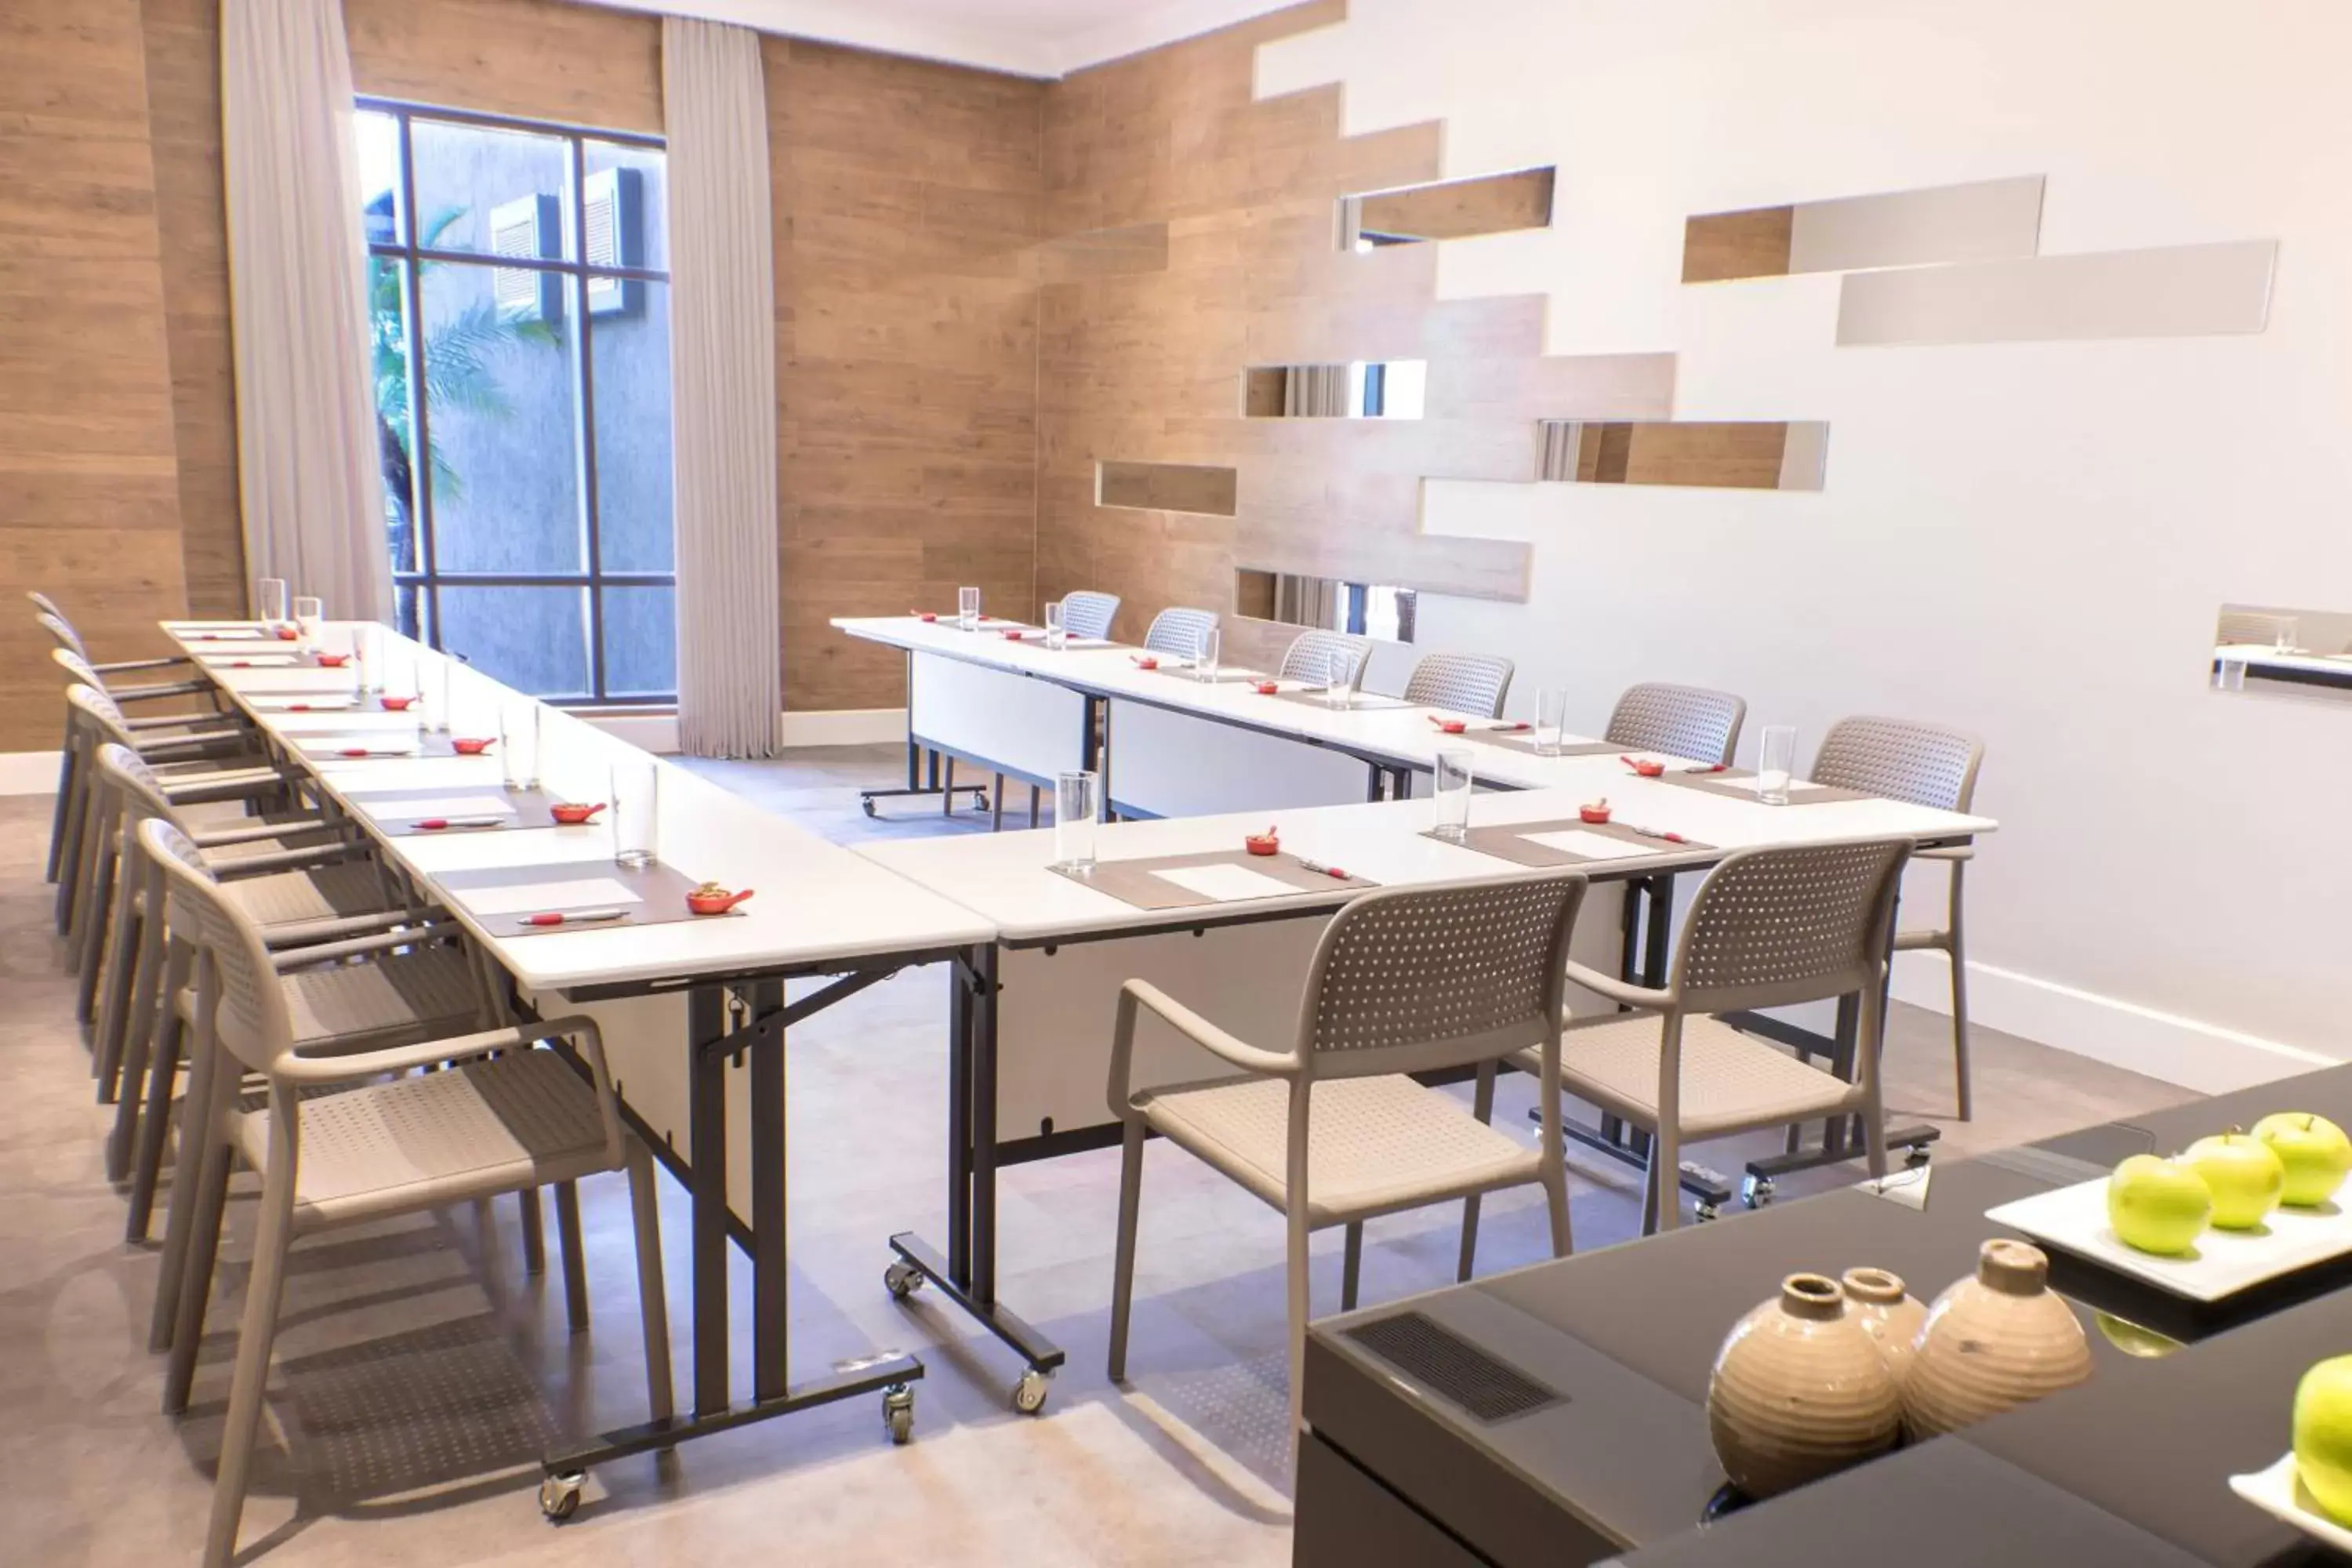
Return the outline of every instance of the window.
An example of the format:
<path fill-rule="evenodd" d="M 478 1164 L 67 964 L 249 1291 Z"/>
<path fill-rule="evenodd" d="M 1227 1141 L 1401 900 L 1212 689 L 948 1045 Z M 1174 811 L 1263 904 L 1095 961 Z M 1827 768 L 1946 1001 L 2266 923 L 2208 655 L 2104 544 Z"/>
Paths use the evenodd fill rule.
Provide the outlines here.
<path fill-rule="evenodd" d="M 666 161 L 660 140 L 362 100 L 356 117 L 370 263 L 370 333 L 387 529 L 400 628 L 519 689 L 559 701 L 655 702 L 671 700 L 676 687 L 668 299 L 664 220 Z"/>

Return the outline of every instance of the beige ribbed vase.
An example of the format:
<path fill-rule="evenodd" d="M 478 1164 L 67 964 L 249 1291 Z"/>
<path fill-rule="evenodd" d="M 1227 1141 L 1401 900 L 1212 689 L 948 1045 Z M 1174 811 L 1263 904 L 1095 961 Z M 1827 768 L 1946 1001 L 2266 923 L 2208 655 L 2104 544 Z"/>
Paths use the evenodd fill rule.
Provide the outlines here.
<path fill-rule="evenodd" d="M 1798 1274 L 1784 1279 L 1779 1297 L 1756 1308 L 1737 1324 L 1720 1350 L 1709 1382 L 1709 1436 L 1730 1480 L 1751 1498 L 1768 1498 L 1867 1458 L 1893 1446 L 1900 1428 L 1900 1397 L 1894 1379 L 1864 1328 L 1847 1313 L 1840 1284 L 1822 1275 Z"/>
<path fill-rule="evenodd" d="M 2092 1361 L 2085 1335 L 2071 1307 L 2047 1289 L 2048 1258 L 2040 1249 L 2023 1242 L 1998 1239 L 1983 1243 L 1976 1276 L 1957 1282 L 1939 1296 L 1930 1309 L 1902 1391 L 1906 1426 L 1915 1440 L 1947 1433 L 2082 1383 L 2091 1375 Z"/>
<path fill-rule="evenodd" d="M 1918 1333 L 1927 1315 L 1927 1306 L 1908 1293 L 1903 1279 L 1885 1269 L 1861 1268 L 1847 1269 L 1841 1278 L 1849 1313 L 1871 1338 L 1899 1388 L 1906 1379 Z"/>

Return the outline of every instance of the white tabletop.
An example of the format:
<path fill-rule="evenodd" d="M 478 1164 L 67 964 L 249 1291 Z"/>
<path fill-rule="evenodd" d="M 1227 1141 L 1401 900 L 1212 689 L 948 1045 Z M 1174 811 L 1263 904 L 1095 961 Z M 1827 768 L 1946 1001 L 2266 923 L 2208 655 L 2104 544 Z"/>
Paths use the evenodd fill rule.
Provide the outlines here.
<path fill-rule="evenodd" d="M 514 938 L 492 938 L 453 903 L 452 910 L 527 990 L 555 993 L 592 985 L 784 969 L 985 942 L 995 933 L 986 920 L 680 767 L 659 762 L 659 848 L 662 859 L 693 879 L 758 890 L 736 917 L 638 926 L 599 927 Z M 585 826 L 382 838 L 383 853 L 426 883 L 454 871 L 608 859 L 612 830 L 602 819 Z M 305 763 L 322 787 L 364 821 L 354 797 L 362 792 L 413 788 L 498 790 L 501 764 L 492 756 L 361 760 L 320 759 Z M 606 799 L 612 762 L 646 754 L 571 714 L 541 705 L 541 782 L 551 795 Z M 352 690 L 352 669 L 256 668 L 208 672 L 266 732 L 289 738 L 349 723 L 354 716 L 259 712 L 242 700 L 242 693 L 268 689 Z M 498 704 L 531 701 L 462 666 L 450 665 L 455 728 L 495 733 Z M 422 663 L 446 660 L 387 631 L 387 640 Z M 406 718 L 379 712 L 352 727 L 372 731 Z"/>
<path fill-rule="evenodd" d="M 2320 674 L 2342 680 L 2352 680 L 2352 653 L 2326 654 L 2305 649 L 2279 649 L 2271 645 L 2224 645 L 2216 646 L 2216 660 L 2242 662 L 2252 668 L 2293 670 Z"/>
<path fill-rule="evenodd" d="M 1143 910 L 1053 871 L 1055 835 L 1045 829 L 961 837 L 894 841 L 859 847 L 859 853 L 987 917 L 1008 941 L 1027 942 L 1332 905 L 1352 895 L 1342 889 L 1173 910 Z M 1711 864 L 1727 849 L 1853 837 L 1899 836 L 1926 841 L 1960 838 L 1994 831 L 1992 820 L 1875 799 L 1775 807 L 1633 776 L 1612 759 L 1562 759 L 1597 771 L 1619 823 L 1676 832 L 1714 847 L 1695 851 L 1662 842 L 1656 856 L 1587 866 L 1589 875 L 1617 878 Z M 1391 887 L 1543 872 L 1428 837 L 1435 803 L 1423 799 L 1320 807 L 1280 813 L 1276 825 L 1284 850 Z M 1242 837 L 1269 826 L 1264 813 L 1120 823 L 1097 827 L 1097 860 L 1132 859 L 1238 847 Z M 1471 812 L 1472 826 L 1567 819 L 1600 790 L 1556 789 L 1475 795 Z"/>

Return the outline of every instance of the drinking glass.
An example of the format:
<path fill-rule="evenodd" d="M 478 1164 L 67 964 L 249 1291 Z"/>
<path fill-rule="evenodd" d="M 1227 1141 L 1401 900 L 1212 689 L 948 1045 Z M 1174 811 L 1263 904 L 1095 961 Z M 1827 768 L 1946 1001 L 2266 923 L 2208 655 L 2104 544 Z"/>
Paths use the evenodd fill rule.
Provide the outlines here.
<path fill-rule="evenodd" d="M 2274 651 L 2284 654 L 2294 651 L 2299 645 L 2298 637 L 2299 623 L 2295 617 L 2281 617 L 2276 625 Z"/>
<path fill-rule="evenodd" d="M 659 764 L 650 756 L 637 755 L 617 761 L 612 765 L 610 796 L 614 839 L 614 858 L 621 865 L 634 868 L 651 865 L 657 858 Z"/>
<path fill-rule="evenodd" d="M 1466 838 L 1474 772 L 1474 753 L 1466 748 L 1444 748 L 1436 752 L 1433 787 L 1435 809 L 1434 830 L 1437 837 L 1457 843 Z"/>
<path fill-rule="evenodd" d="M 1061 651 L 1066 647 L 1067 636 L 1063 601 L 1053 601 L 1044 606 L 1047 648 L 1053 651 Z"/>
<path fill-rule="evenodd" d="M 1784 805 L 1790 803 L 1790 786 L 1794 772 L 1798 736 L 1794 726 L 1768 725 L 1761 731 L 1758 773 L 1758 797 L 1766 804 Z"/>
<path fill-rule="evenodd" d="M 518 791 L 534 788 L 539 784 L 541 713 L 536 702 L 521 701 L 502 705 L 499 714 L 499 747 L 504 784 L 508 789 Z"/>
<path fill-rule="evenodd" d="M 1538 715 L 1535 734 L 1535 749 L 1538 754 L 1548 757 L 1556 757 L 1561 754 L 1564 746 L 1565 721 L 1569 694 L 1564 689 L 1540 689 L 1538 695 Z"/>
<path fill-rule="evenodd" d="M 383 689 L 383 668 L 385 660 L 385 628 L 378 622 L 361 623 L 354 630 L 354 651 L 359 668 L 359 686 L 362 693 L 378 693 Z"/>
<path fill-rule="evenodd" d="M 254 609 L 257 617 L 266 625 L 274 626 L 289 620 L 289 588 L 286 579 L 273 577 L 262 577 L 257 580 Z"/>
<path fill-rule="evenodd" d="M 1058 773 L 1055 783 L 1055 865 L 1057 868 L 1084 872 L 1095 866 L 1096 829 L 1098 776 L 1091 770 Z"/>
<path fill-rule="evenodd" d="M 1326 691 L 1327 705 L 1336 709 L 1347 709 L 1352 706 L 1353 689 L 1357 673 L 1358 660 L 1352 653 L 1343 650 L 1333 652 L 1328 658 Z"/>
<path fill-rule="evenodd" d="M 981 590 L 976 586 L 964 586 L 958 589 L 958 624 L 961 630 L 970 631 L 977 629 L 980 619 Z"/>
<path fill-rule="evenodd" d="M 323 601 L 316 596 L 297 596 L 292 601 L 293 616 L 299 634 L 299 646 L 312 652 L 318 651 L 323 619 Z"/>
<path fill-rule="evenodd" d="M 418 680 L 420 728 L 447 733 L 451 726 L 449 659 L 436 657 L 424 659 L 419 667 Z"/>
<path fill-rule="evenodd" d="M 1217 679 L 1221 645 L 1220 628 L 1210 626 L 1198 635 L 1193 663 L 1193 674 L 1197 680 L 1212 682 Z"/>

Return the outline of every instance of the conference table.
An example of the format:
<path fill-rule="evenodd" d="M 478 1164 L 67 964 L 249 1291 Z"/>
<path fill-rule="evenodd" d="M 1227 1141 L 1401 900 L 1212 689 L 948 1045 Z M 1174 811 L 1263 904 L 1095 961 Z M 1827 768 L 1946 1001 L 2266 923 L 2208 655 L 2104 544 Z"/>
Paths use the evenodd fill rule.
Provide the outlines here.
<path fill-rule="evenodd" d="M 1243 1039 L 1278 1050 L 1290 1043 L 1313 949 L 1328 917 L 1360 889 L 1332 881 L 1290 892 L 1171 908 L 1145 908 L 1106 887 L 1156 861 L 1235 851 L 1276 813 L 1257 811 L 1098 826 L 1092 880 L 1058 872 L 1051 830 L 947 837 L 862 845 L 857 852 L 914 885 L 975 911 L 996 934 L 959 955 L 950 1024 L 952 1168 L 945 1252 L 910 1233 L 892 1237 L 907 1282 L 929 1281 L 1027 1362 L 1015 1403 L 1038 1402 L 1062 1352 L 999 1298 L 996 1226 L 997 1173 L 1005 1165 L 1116 1144 L 1120 1128 L 1106 1102 L 1111 1022 L 1119 986 L 1129 978 L 1147 979 Z M 1540 760 L 1553 785 L 1473 797 L 1471 830 L 1557 824 L 1600 794 L 1612 796 L 1621 823 L 1672 832 L 1688 842 L 1648 839 L 1628 855 L 1584 865 L 1597 895 L 1615 884 L 1697 874 L 1737 848 L 1860 837 L 1905 837 L 1922 848 L 1962 844 L 1996 829 L 1993 820 L 1866 797 L 1779 806 L 1631 774 L 1614 754 Z M 1390 889 L 1542 871 L 1429 833 L 1434 803 L 1423 798 L 1280 811 L 1280 847 L 1293 856 Z M 1590 898 L 1570 951 L 1592 966 L 1664 984 L 1669 943 L 1645 938 L 1637 949 Z M 1135 1040 L 1136 1088 L 1215 1076 L 1221 1064 L 1147 1015 Z M 1858 998 L 1836 1008 L 1849 1071 Z M 1830 1148 L 1822 1161 L 1850 1159 L 1854 1150 Z"/>
<path fill-rule="evenodd" d="M 2087 1384 L 1727 1514 L 1715 1508 L 1725 1478 L 1711 1447 L 1706 1407 L 1710 1369 L 1724 1335 L 1788 1273 L 1877 1266 L 1897 1273 L 1922 1301 L 1971 1271 L 1983 1239 L 2020 1234 L 1986 1217 L 1988 1209 L 2105 1175 L 2119 1160 L 2287 1110 L 2352 1118 L 2352 1067 L 2337 1067 L 1937 1167 L 1927 1182 L 1898 1176 L 1629 1246 L 1601 1249 L 1315 1322 L 1308 1331 L 1294 1563 L 1306 1568 L 1377 1561 L 1401 1568 L 1532 1568 L 1605 1563 L 1619 1568 L 1808 1568 L 1836 1556 L 1929 1568 L 2314 1568 L 2343 1559 L 2231 1492 L 2229 1477 L 2263 1470 L 2286 1452 L 2296 1380 L 2314 1363 L 2352 1350 L 2352 1258 L 2340 1257 L 2214 1303 L 2199 1303 L 2053 1248 L 2049 1283 L 2082 1321 L 2094 1363 Z M 1495 1364 L 1538 1389 L 1517 1415 L 1481 1413 L 1459 1371 Z M 1453 1352 L 1443 1363 L 1416 1351 L 1435 1342 Z"/>
<path fill-rule="evenodd" d="M 612 812 L 583 826 L 556 826 L 541 815 L 490 830 L 415 831 L 419 801 L 433 796 L 444 816 L 502 805 L 502 766 L 498 754 L 345 758 L 338 753 L 416 735 L 415 712 L 386 713 L 374 697 L 358 691 L 355 668 L 314 668 L 281 643 L 236 640 L 241 623 L 169 622 L 165 627 L 321 805 L 367 832 L 386 865 L 452 914 L 512 984 L 514 1003 L 539 1013 L 585 1012 L 598 1019 L 626 1113 L 638 1135 L 689 1191 L 692 1212 L 692 1412 L 668 1420 L 622 1428 L 545 1459 L 547 1475 L 570 1487 L 592 1464 L 865 1394 L 881 1394 L 894 1434 L 904 1433 L 922 1363 L 909 1354 L 872 1357 L 850 1369 L 796 1384 L 789 1379 L 785 1034 L 790 1026 L 905 968 L 944 961 L 994 936 L 984 917 L 674 766 L 425 647 L 381 629 L 388 657 L 436 681 L 446 673 L 455 735 L 498 736 L 499 714 L 538 710 L 542 794 L 584 803 L 605 802 L 614 763 L 647 761 L 657 770 L 658 860 L 692 879 L 759 893 L 725 917 L 511 933 L 509 921 L 478 914 L 446 885 L 494 868 L 531 868 L 550 878 L 613 867 Z M 749 1399 L 738 1399 L 730 1376 L 727 1255 L 730 1241 L 751 1258 L 752 1364 Z M 320 643 L 350 647 L 355 627 L 341 623 L 322 628 Z M 788 1002 L 786 983 L 814 978 L 827 983 Z"/>
<path fill-rule="evenodd" d="M 2352 651 L 2330 654 L 2303 648 L 2281 649 L 2269 645 L 2223 644 L 2215 647 L 2214 660 L 2217 675 L 2225 665 L 2242 665 L 2246 678 L 2301 685 L 2352 689 Z"/>

